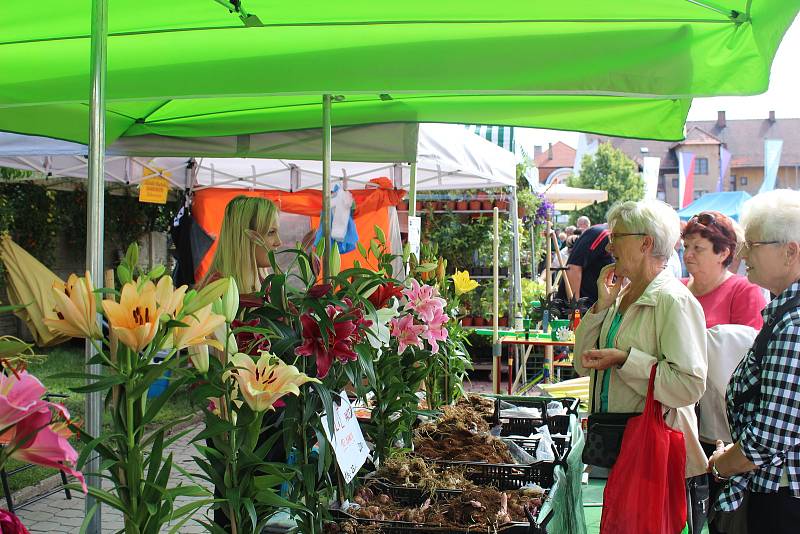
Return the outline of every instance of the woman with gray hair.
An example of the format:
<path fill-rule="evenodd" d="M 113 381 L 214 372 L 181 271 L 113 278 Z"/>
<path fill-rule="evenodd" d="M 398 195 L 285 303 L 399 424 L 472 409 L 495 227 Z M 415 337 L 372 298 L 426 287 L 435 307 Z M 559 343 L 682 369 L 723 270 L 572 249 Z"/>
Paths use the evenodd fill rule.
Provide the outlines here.
<path fill-rule="evenodd" d="M 583 318 L 576 332 L 574 367 L 580 375 L 590 374 L 591 412 L 643 412 L 651 368 L 656 365 L 654 396 L 667 410 L 666 421 L 669 426 L 684 433 L 686 448 L 686 479 L 705 474 L 707 463 L 698 438 L 694 405 L 704 393 L 707 368 L 704 313 L 700 305 L 687 288 L 665 268 L 680 231 L 679 219 L 673 208 L 657 200 L 629 201 L 612 207 L 608 215 L 610 232 L 608 249 L 616 261 L 602 270 L 598 279 L 598 301 Z M 690 505 L 697 501 L 687 493 Z"/>
<path fill-rule="evenodd" d="M 708 463 L 708 471 L 726 483 L 715 507 L 724 511 L 737 510 L 746 498 L 748 502 L 746 513 L 749 532 L 796 533 L 800 524 L 800 191 L 776 190 L 760 194 L 747 203 L 744 214 L 745 240 L 738 253 L 747 264 L 747 276 L 751 282 L 767 289 L 775 296 L 762 312 L 764 323 L 751 349 L 733 373 L 726 392 L 727 411 L 733 444 L 724 445 L 720 440 Z"/>

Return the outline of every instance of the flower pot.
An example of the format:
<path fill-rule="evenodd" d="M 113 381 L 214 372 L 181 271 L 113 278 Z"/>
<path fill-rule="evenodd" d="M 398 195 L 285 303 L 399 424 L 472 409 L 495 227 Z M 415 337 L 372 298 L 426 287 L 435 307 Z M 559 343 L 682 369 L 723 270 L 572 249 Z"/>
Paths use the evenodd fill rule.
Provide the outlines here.
<path fill-rule="evenodd" d="M 461 211 L 465 211 L 469 209 L 468 202 L 465 200 L 460 200 L 455 203 L 456 205 L 456 210 Z"/>
<path fill-rule="evenodd" d="M 417 200 L 419 201 L 416 201 L 416 211 L 419 212 L 423 210 L 424 210 L 424 203 L 425 202 Z"/>
<path fill-rule="evenodd" d="M 445 209 L 452 211 L 456 210 L 456 201 L 446 201 L 445 204 Z"/>
<path fill-rule="evenodd" d="M 485 326 L 486 322 L 483 316 L 473 316 L 473 325 L 479 327 Z"/>
<path fill-rule="evenodd" d="M 499 276 L 503 277 L 508 276 L 508 267 L 500 267 L 499 270 Z"/>
<path fill-rule="evenodd" d="M 489 199 L 489 194 L 484 191 L 480 191 L 476 194 L 476 198 L 479 200 Z"/>
<path fill-rule="evenodd" d="M 408 211 L 409 205 L 409 204 L 408 200 L 403 200 L 397 205 L 397 209 L 400 211 Z"/>
<path fill-rule="evenodd" d="M 500 211 L 504 211 L 508 209 L 509 205 L 508 201 L 504 200 L 496 200 L 495 205 Z"/>
<path fill-rule="evenodd" d="M 482 204 L 483 203 L 479 200 L 470 200 L 468 204 L 468 209 L 472 211 L 477 211 L 481 210 Z"/>
<path fill-rule="evenodd" d="M 461 325 L 464 327 L 473 326 L 473 317 L 469 315 L 465 316 L 461 319 Z"/>
<path fill-rule="evenodd" d="M 508 325 L 508 318 L 507 316 L 503 316 L 498 319 L 498 326 L 503 327 L 507 327 Z"/>
<path fill-rule="evenodd" d="M 518 206 L 517 210 L 518 216 L 519 217 L 525 217 L 527 214 L 527 210 L 522 206 Z"/>
<path fill-rule="evenodd" d="M 481 201 L 481 209 L 487 211 L 489 211 L 493 209 L 493 201 L 489 199 L 486 199 Z"/>

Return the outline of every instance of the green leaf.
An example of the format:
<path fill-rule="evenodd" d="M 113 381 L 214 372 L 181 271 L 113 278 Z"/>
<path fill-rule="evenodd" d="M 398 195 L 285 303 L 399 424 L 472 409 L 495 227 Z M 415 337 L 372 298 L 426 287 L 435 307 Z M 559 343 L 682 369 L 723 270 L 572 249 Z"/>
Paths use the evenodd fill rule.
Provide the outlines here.
<path fill-rule="evenodd" d="M 79 533 L 84 534 L 88 528 L 89 524 L 96 512 L 98 507 L 98 503 L 95 503 L 86 514 L 84 519 L 80 527 Z"/>
<path fill-rule="evenodd" d="M 382 245 L 386 245 L 386 239 L 385 234 L 383 230 L 380 226 L 376 225 L 374 227 L 376 234 L 377 238 Z"/>
<path fill-rule="evenodd" d="M 122 375 L 113 375 L 109 376 L 106 376 L 99 380 L 90 384 L 84 386 L 72 387 L 68 388 L 75 393 L 86 393 L 105 390 L 113 386 L 121 384 L 126 382 L 127 378 Z"/>
<path fill-rule="evenodd" d="M 367 250 L 360 241 L 358 242 L 357 243 L 357 247 L 359 252 L 362 257 L 366 259 L 367 257 Z"/>

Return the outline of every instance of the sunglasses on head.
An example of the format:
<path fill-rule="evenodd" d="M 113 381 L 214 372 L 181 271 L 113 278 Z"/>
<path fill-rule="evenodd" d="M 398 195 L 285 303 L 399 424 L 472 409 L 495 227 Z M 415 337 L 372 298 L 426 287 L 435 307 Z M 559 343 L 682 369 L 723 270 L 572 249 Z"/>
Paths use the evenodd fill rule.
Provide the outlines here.
<path fill-rule="evenodd" d="M 693 216 L 690 220 L 696 220 L 700 224 L 704 226 L 717 225 L 715 216 L 710 213 L 701 213 Z"/>

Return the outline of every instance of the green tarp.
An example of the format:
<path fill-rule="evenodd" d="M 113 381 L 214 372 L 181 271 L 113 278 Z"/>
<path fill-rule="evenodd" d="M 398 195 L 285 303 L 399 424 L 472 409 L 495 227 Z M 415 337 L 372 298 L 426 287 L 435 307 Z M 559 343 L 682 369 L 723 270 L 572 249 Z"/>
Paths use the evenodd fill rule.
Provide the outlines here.
<path fill-rule="evenodd" d="M 333 126 L 381 122 L 449 122 L 545 127 L 668 140 L 680 139 L 691 96 L 756 94 L 767 88 L 771 62 L 781 38 L 797 12 L 800 0 L 649 0 L 643 3 L 626 0 L 505 1 L 450 0 L 389 2 L 304 0 L 293 2 L 242 0 L 243 7 L 264 25 L 246 28 L 240 18 L 213 0 L 114 0 L 109 2 L 108 76 L 108 138 L 158 134 L 177 137 L 231 136 L 320 126 L 320 94 L 342 95 L 333 108 Z M 88 121 L 90 1 L 40 0 L 36 2 L 2 2 L 0 16 L 0 129 L 87 142 Z"/>

